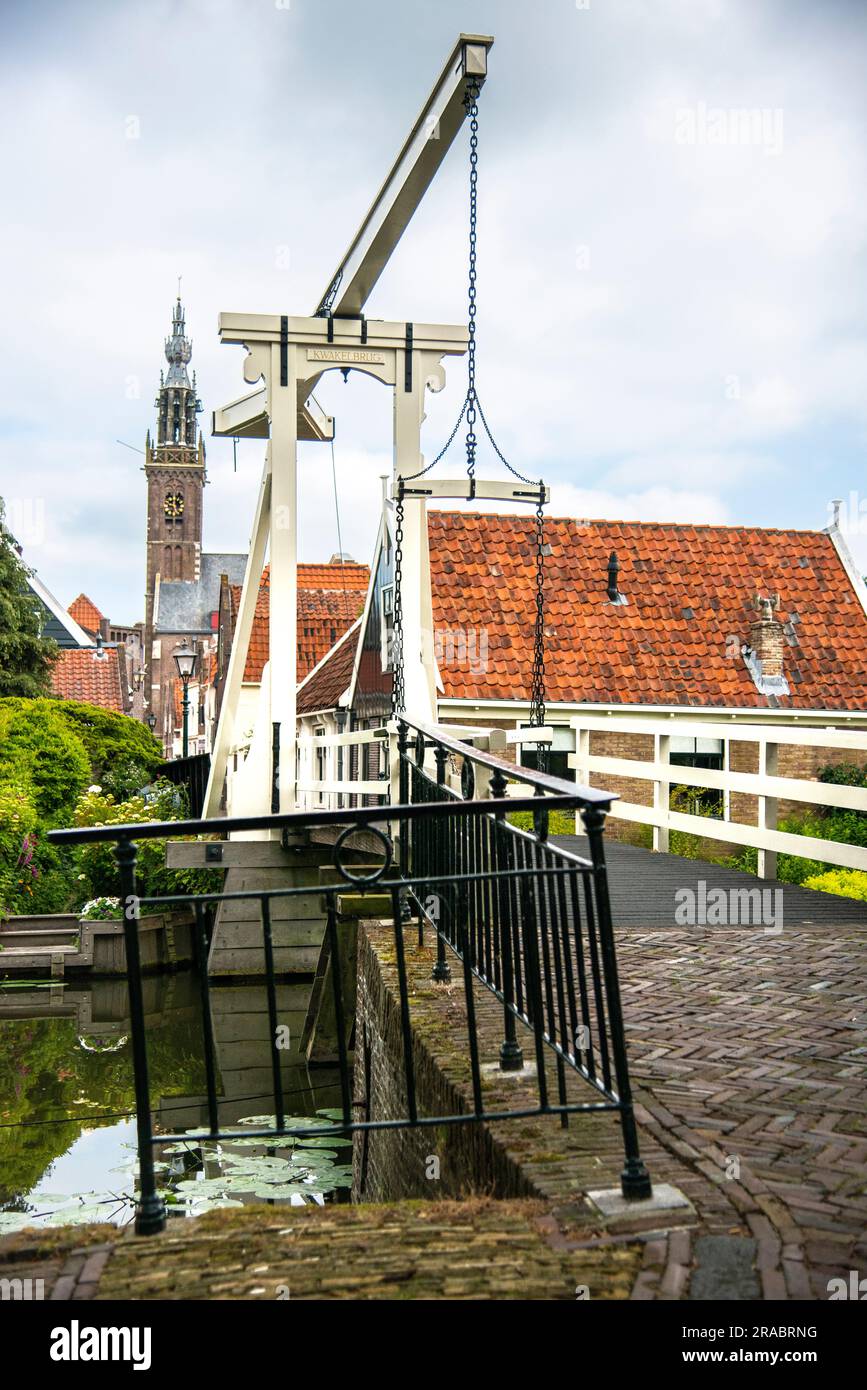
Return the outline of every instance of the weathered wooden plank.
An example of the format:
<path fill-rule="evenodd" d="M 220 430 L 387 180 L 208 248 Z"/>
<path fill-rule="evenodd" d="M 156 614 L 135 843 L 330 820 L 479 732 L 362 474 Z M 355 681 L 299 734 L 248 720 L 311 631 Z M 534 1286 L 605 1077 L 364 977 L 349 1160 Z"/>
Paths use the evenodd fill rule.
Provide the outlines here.
<path fill-rule="evenodd" d="M 264 956 L 261 949 L 252 947 L 221 950 L 212 954 L 209 973 L 215 976 L 256 976 L 265 974 Z M 275 951 L 275 971 L 279 974 L 312 974 L 315 970 L 319 952 L 318 947 L 302 946 L 293 948 L 281 948 Z"/>
<path fill-rule="evenodd" d="M 341 916 L 371 919 L 391 919 L 393 914 L 393 904 L 391 894 L 386 894 L 348 892 L 337 896 L 337 910 Z"/>
<path fill-rule="evenodd" d="M 301 1044 L 306 1044 L 306 1056 L 310 1065 L 335 1065 L 339 1060 L 338 1035 L 334 983 L 335 963 L 326 937 L 317 967 L 317 976 L 311 998 L 311 1005 Z M 338 974 L 344 1014 L 344 1042 L 346 1049 L 350 1051 L 355 1024 L 357 988 L 357 920 L 352 919 L 337 922 L 338 948 Z"/>
<path fill-rule="evenodd" d="M 312 922 L 317 917 L 324 917 L 321 906 L 321 895 L 318 891 L 301 894 L 296 898 L 271 898 L 271 922 Z M 220 905 L 217 922 L 243 922 L 256 923 L 257 930 L 261 930 L 261 919 L 260 898 L 226 898 Z"/>
<path fill-rule="evenodd" d="M 170 868 L 246 868 L 251 869 L 316 867 L 322 860 L 321 852 L 316 849 L 284 849 L 280 841 L 174 841 L 167 844 L 166 864 Z M 220 859 L 211 858 L 217 853 Z"/>
<path fill-rule="evenodd" d="M 304 921 L 273 921 L 272 926 L 272 941 L 277 948 L 288 948 L 314 946 L 318 949 L 321 944 L 325 929 L 324 919 L 317 918 Z M 243 921 L 227 921 L 221 925 L 220 949 L 263 949 L 261 929 L 251 936 L 248 923 Z"/>
<path fill-rule="evenodd" d="M 267 1036 L 268 1028 L 268 1015 L 260 1012 L 255 1014 L 232 1014 L 221 1019 L 218 1028 L 220 1046 L 229 1043 L 256 1042 Z M 281 1007 L 278 1001 L 278 1016 L 280 1023 L 288 1026 L 292 1037 L 300 1037 L 307 1015 L 307 1007 L 288 1009 Z M 305 989 L 308 998 L 310 991 L 308 985 Z"/>
<path fill-rule="evenodd" d="M 217 985 L 211 991 L 212 1013 L 216 1029 L 221 1027 L 224 1016 L 245 1014 L 261 1016 L 267 1009 L 267 1000 L 264 981 L 249 984 Z M 278 1007 L 289 1011 L 306 1008 L 309 999 L 310 983 L 277 983 L 276 996 Z"/>

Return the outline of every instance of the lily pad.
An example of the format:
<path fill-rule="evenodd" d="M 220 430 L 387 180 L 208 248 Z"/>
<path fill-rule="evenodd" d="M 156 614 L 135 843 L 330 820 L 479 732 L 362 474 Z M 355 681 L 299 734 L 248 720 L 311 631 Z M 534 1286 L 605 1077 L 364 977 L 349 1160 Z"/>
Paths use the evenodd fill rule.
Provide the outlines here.
<path fill-rule="evenodd" d="M 242 1208 L 245 1204 L 238 1200 L 223 1197 L 223 1198 L 204 1199 L 201 1203 L 196 1203 L 195 1210 L 192 1214 L 194 1216 L 203 1215 L 210 1211 L 231 1208 Z"/>
<path fill-rule="evenodd" d="M 48 1224 L 55 1225 L 73 1225 L 109 1222 L 113 1211 L 121 1204 L 117 1203 L 105 1203 L 105 1204 L 77 1207 L 64 1207 L 45 1218 Z"/>

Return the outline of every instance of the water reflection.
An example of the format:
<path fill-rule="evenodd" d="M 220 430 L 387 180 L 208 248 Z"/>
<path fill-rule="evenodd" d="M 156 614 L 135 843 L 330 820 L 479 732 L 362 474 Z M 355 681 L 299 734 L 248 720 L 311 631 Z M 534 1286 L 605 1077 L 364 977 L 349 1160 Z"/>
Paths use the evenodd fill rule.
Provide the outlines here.
<path fill-rule="evenodd" d="M 29 982 L 0 987 L 0 1233 L 29 1224 L 57 1224 L 88 1220 L 129 1220 L 135 1188 L 135 1136 L 131 1050 L 125 981 L 108 980 L 60 985 Z M 208 1128 L 198 982 L 190 972 L 145 978 L 151 1090 L 156 1128 L 168 1138 L 157 1150 L 160 1178 L 175 1215 L 197 1214 L 211 1205 L 251 1201 L 297 1202 L 347 1199 L 349 1150 L 324 1141 L 270 1144 L 245 1139 L 229 1145 L 194 1145 L 178 1138 L 186 1131 Z M 234 1127 L 274 1110 L 267 1003 L 262 985 L 211 986 L 221 1125 Z M 285 1114 L 322 1124 L 321 1112 L 340 1103 L 337 1072 L 307 1069 L 304 1028 L 312 985 L 308 982 L 278 985 L 278 1017 L 282 1029 L 281 1069 Z"/>

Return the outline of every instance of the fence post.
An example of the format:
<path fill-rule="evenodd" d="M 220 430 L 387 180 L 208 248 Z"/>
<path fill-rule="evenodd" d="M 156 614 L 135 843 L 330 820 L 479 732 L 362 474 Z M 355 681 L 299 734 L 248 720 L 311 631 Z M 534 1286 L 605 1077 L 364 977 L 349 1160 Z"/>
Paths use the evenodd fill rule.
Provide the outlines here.
<path fill-rule="evenodd" d="M 589 787 L 591 775 L 588 765 L 590 754 L 590 730 L 579 726 L 577 720 L 572 720 L 571 725 L 575 740 L 575 753 L 571 755 L 569 761 L 575 772 L 575 782 Z M 580 809 L 576 808 L 575 815 L 575 830 L 579 835 L 581 831 Z"/>
<path fill-rule="evenodd" d="M 778 798 L 759 795 L 758 800 L 757 826 L 761 830 L 773 830 L 777 828 Z M 778 771 L 778 744 L 765 740 L 759 742 L 759 775 L 763 777 L 776 776 Z M 757 855 L 757 876 L 764 879 L 775 879 L 777 875 L 777 852 L 759 847 Z"/>
<path fill-rule="evenodd" d="M 669 774 L 666 769 L 665 778 L 655 779 L 653 785 L 653 805 L 657 817 L 664 818 L 665 824 L 653 824 L 652 847 L 655 852 L 669 853 L 669 839 L 668 814 L 670 806 L 670 787 Z M 660 764 L 668 765 L 670 757 L 670 735 L 654 734 L 654 760 L 658 773 L 660 769 Z"/>
<path fill-rule="evenodd" d="M 157 1195 L 155 1178 L 145 1021 L 138 930 L 139 911 L 135 871 L 137 852 L 135 843 L 126 837 L 116 843 L 115 856 L 119 866 L 131 1027 L 140 1178 L 140 1194 L 136 1209 L 135 1234 L 148 1235 L 163 1231 L 166 1223 L 166 1208 L 164 1200 Z"/>
<path fill-rule="evenodd" d="M 609 1029 L 613 1054 L 625 1155 L 625 1164 L 621 1176 L 621 1188 L 624 1198 L 631 1200 L 647 1199 L 652 1195 L 651 1181 L 640 1155 L 629 1074 L 608 886 L 603 837 L 605 812 L 593 807 L 584 810 L 583 817 L 588 836 L 594 880 L 599 935 L 609 1015 Z"/>

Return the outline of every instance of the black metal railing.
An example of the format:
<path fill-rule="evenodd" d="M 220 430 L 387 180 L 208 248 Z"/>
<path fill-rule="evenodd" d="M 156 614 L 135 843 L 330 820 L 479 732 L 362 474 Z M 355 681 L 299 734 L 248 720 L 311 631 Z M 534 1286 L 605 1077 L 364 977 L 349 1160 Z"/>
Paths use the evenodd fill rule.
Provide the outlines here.
<path fill-rule="evenodd" d="M 194 818 L 201 816 L 204 806 L 211 761 L 209 752 L 169 760 L 160 771 L 160 775 L 175 785 L 185 789 L 187 793 L 190 816 Z"/>
<path fill-rule="evenodd" d="M 618 1111 L 626 1156 L 620 1184 L 626 1198 L 649 1197 L 651 1184 L 640 1157 L 629 1080 L 602 837 L 609 794 L 519 768 L 430 728 L 399 720 L 400 804 L 227 819 L 218 822 L 222 833 L 282 830 L 284 841 L 302 831 L 340 830 L 330 852 L 341 882 L 322 886 L 138 898 L 136 882 L 136 841 L 213 834 L 214 822 L 200 820 L 54 831 L 50 838 L 63 844 L 114 841 L 124 914 L 140 1167 L 136 1230 L 143 1235 L 163 1229 L 167 1212 L 156 1185 L 153 1148 L 167 1140 L 153 1131 L 138 933 L 138 915 L 159 906 L 189 905 L 195 913 L 195 939 L 202 1010 L 208 1129 L 184 1135 L 191 1142 L 237 1137 L 238 1131 L 222 1127 L 208 968 L 208 923 L 214 908 L 233 899 L 257 902 L 268 1012 L 274 1113 L 264 1125 L 244 1125 L 244 1138 L 348 1136 L 357 1131 L 502 1120 L 543 1115 Z M 282 1083 L 274 915 L 282 898 L 323 902 L 329 950 L 341 1102 L 339 1120 L 300 1129 L 287 1117 Z M 399 1118 L 356 1120 L 346 1021 L 354 1002 L 344 997 L 339 897 L 350 892 L 385 894 L 393 937 L 401 1026 L 401 1065 L 406 1093 L 406 1113 Z M 408 957 L 415 947 L 412 908 L 418 915 L 418 945 L 433 927 L 437 944 L 434 978 L 450 978 L 449 955 L 460 963 L 472 1090 L 472 1107 L 449 1115 L 420 1115 L 415 1073 Z M 508 1071 L 524 1064 L 517 1029 L 529 1030 L 535 1050 L 535 1104 L 484 1109 L 476 994 L 494 994 L 502 1006 L 504 1035 L 498 1063 Z M 586 860 L 548 845 L 546 823 L 550 810 L 579 811 L 587 828 L 591 856 Z M 372 843 L 380 845 L 383 861 L 372 871 L 353 865 L 352 839 L 363 831 L 368 861 Z M 598 1092 L 595 1100 L 569 1101 L 565 1083 L 569 1068 Z M 520 832 L 505 819 L 511 811 L 531 811 L 534 833 Z M 556 1061 L 557 1098 L 549 1093 L 545 1056 Z M 461 793 L 449 785 L 448 760 L 460 765 Z M 525 784 L 517 798 L 505 795 L 509 777 Z"/>
<path fill-rule="evenodd" d="M 401 799 L 411 806 L 439 804 L 444 812 L 437 818 L 408 817 L 408 859 L 417 909 L 436 929 L 438 947 L 434 978 L 449 980 L 446 946 L 502 1002 L 504 1023 L 499 1065 L 505 1070 L 520 1070 L 525 1063 L 515 1027 L 518 1022 L 532 1030 L 542 1106 L 548 1105 L 543 1060 L 546 1047 L 555 1052 L 560 1106 L 566 1103 L 566 1067 L 575 1071 L 620 1109 L 627 1160 L 623 1176 L 624 1195 L 644 1196 L 650 1185 L 638 1155 L 603 838 L 605 820 L 613 794 L 569 783 L 470 748 L 464 741 L 405 718 L 398 723 Z M 588 837 L 589 859 L 575 855 L 547 840 L 551 810 L 578 810 Z M 507 812 L 526 808 L 526 800 L 505 797 L 509 781 L 532 794 L 533 833 L 509 824 Z M 463 809 L 482 789 L 498 806 L 483 817 L 467 818 Z M 450 786 L 447 769 L 453 764 Z"/>

